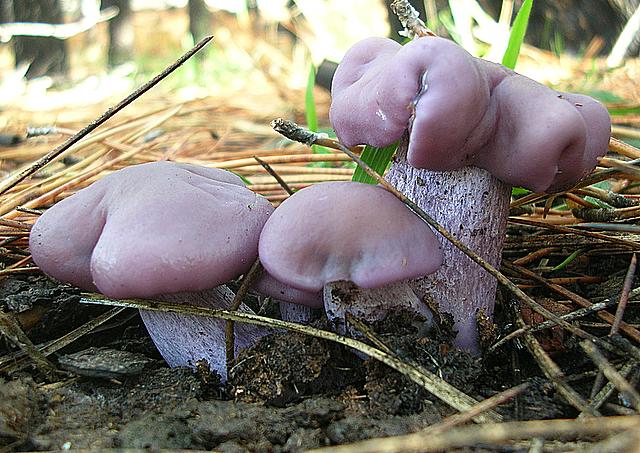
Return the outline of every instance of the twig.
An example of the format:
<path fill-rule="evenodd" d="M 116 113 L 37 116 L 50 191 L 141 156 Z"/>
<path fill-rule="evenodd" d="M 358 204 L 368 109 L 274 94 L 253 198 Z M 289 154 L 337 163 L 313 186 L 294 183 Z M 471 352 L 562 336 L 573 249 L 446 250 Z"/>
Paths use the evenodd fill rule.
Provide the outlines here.
<path fill-rule="evenodd" d="M 526 325 L 525 327 L 515 330 L 499 340 L 488 349 L 489 353 L 497 349 L 507 342 L 519 337 L 528 332 L 533 333 L 551 328 L 558 325 L 552 319 L 535 325 Z M 611 300 L 594 304 L 589 307 L 579 309 L 561 316 L 562 319 L 568 322 L 578 319 L 605 309 L 617 303 L 617 301 Z"/>
<path fill-rule="evenodd" d="M 609 398 L 613 394 L 615 387 L 612 382 L 609 382 L 591 399 L 589 407 L 594 410 L 598 410 Z M 624 365 L 620 371 L 620 374 L 625 378 L 632 372 L 637 368 L 638 362 L 634 360 L 631 360 Z M 583 417 L 587 415 L 582 413 L 581 413 L 578 417 Z"/>
<path fill-rule="evenodd" d="M 383 351 L 357 340 L 330 332 L 299 324 L 261 316 L 250 313 L 206 308 L 202 307 L 149 300 L 131 299 L 116 300 L 108 299 L 101 295 L 84 294 L 80 302 L 84 303 L 127 307 L 158 312 L 172 312 L 186 315 L 211 317 L 263 326 L 278 329 L 285 329 L 344 345 L 382 362 L 401 373 L 456 410 L 465 411 L 475 406 L 478 402 L 433 373 L 422 373 L 408 363 L 397 359 Z M 474 420 L 479 423 L 495 422 L 503 418 L 495 412 L 489 412 L 478 416 Z"/>
<path fill-rule="evenodd" d="M 0 334 L 4 335 L 12 342 L 23 350 L 33 361 L 36 366 L 48 376 L 52 376 L 60 372 L 55 367 L 35 346 L 23 331 L 15 320 L 11 315 L 0 310 Z"/>
<path fill-rule="evenodd" d="M 266 162 L 257 156 L 252 156 L 270 175 L 274 177 L 278 183 L 288 195 L 292 195 L 294 192 L 290 187 L 274 169 Z"/>
<path fill-rule="evenodd" d="M 608 336 L 611 337 L 618 334 L 621 322 L 625 312 L 631 289 L 635 276 L 637 261 L 636 254 L 633 255 L 630 263 L 623 283 L 623 287 L 621 293 L 613 322 Z M 603 375 L 602 369 L 595 378 L 591 393 L 592 399 L 602 387 Z"/>
<path fill-rule="evenodd" d="M 260 275 L 262 271 L 262 267 L 259 258 L 254 261 L 254 262 L 249 270 L 243 277 L 230 307 L 229 306 L 229 311 L 234 312 L 240 307 L 247 293 L 255 281 Z M 235 358 L 235 345 L 234 320 L 227 320 L 225 324 L 225 335 L 226 353 L 227 371 L 231 370 L 233 362 Z"/>
<path fill-rule="evenodd" d="M 104 313 L 92 320 L 64 335 L 48 343 L 44 346 L 39 348 L 39 351 L 45 356 L 52 354 L 75 341 L 119 314 L 127 308 L 119 307 Z M 23 367 L 26 362 L 24 359 L 16 358 L 15 354 L 11 354 L 0 358 L 0 371 L 7 373 L 13 372 Z"/>
<path fill-rule="evenodd" d="M 532 333 L 528 332 L 524 334 L 524 342 L 532 356 L 535 358 L 538 365 L 545 375 L 553 384 L 566 401 L 581 412 L 585 412 L 591 415 L 599 415 L 598 412 L 590 408 L 587 402 L 571 387 L 564 381 L 565 375 L 558 366 L 549 356 Z M 516 304 L 510 304 L 512 309 L 512 315 L 517 325 L 521 328 L 525 326 L 525 323 Z"/>
<path fill-rule="evenodd" d="M 0 225 L 18 229 L 25 230 L 29 231 L 31 229 L 31 225 L 18 221 L 8 219 L 0 218 Z"/>
<path fill-rule="evenodd" d="M 38 216 L 43 214 L 44 211 L 33 209 L 26 207 L 22 206 L 18 206 L 14 209 L 17 211 L 26 213 Z"/>
<path fill-rule="evenodd" d="M 481 402 L 465 412 L 453 415 L 448 417 L 442 421 L 423 430 L 420 434 L 426 436 L 432 435 L 436 433 L 444 432 L 452 428 L 466 423 L 470 421 L 476 416 L 505 403 L 523 392 L 529 387 L 529 383 L 524 383 L 506 390 L 495 395 Z"/>
<path fill-rule="evenodd" d="M 633 254 L 629 267 L 626 274 L 619 302 L 609 336 L 617 334 L 619 330 L 629 298 L 629 295 L 631 291 L 635 276 L 637 264 L 637 259 L 636 254 Z"/>
<path fill-rule="evenodd" d="M 575 234 L 580 236 L 603 240 L 604 241 L 615 243 L 629 247 L 635 250 L 640 250 L 640 243 L 638 242 L 629 241 L 609 236 L 603 234 L 590 232 L 568 227 L 549 224 L 532 220 L 510 217 L 509 222 L 511 223 L 539 227 L 562 233 Z"/>
<path fill-rule="evenodd" d="M 298 163 L 321 162 L 342 162 L 350 160 L 347 157 L 340 154 L 298 154 L 286 155 L 266 156 L 261 159 L 269 164 L 286 163 Z M 255 157 L 241 159 L 210 163 L 209 166 L 222 169 L 239 169 L 243 167 L 251 166 L 255 165 Z"/>
<path fill-rule="evenodd" d="M 588 308 L 593 305 L 590 301 L 579 295 L 559 285 L 549 282 L 537 274 L 523 267 L 514 265 L 506 261 L 502 263 L 506 268 L 510 268 L 520 273 L 525 276 L 534 280 L 583 307 Z M 620 330 L 637 342 L 640 343 L 640 331 L 622 321 L 620 323 Z M 611 324 L 614 322 L 615 318 L 612 314 L 605 311 L 600 311 L 596 313 L 599 318 Z M 596 338 L 592 336 L 587 338 L 581 335 L 582 338 L 593 340 Z"/>
<path fill-rule="evenodd" d="M 640 395 L 632 385 L 613 367 L 605 357 L 592 342 L 586 340 L 580 343 L 581 346 L 591 359 L 610 381 L 630 402 L 636 411 L 640 411 Z"/>
<path fill-rule="evenodd" d="M 624 174 L 627 174 L 634 177 L 640 177 L 640 169 L 634 164 L 616 159 L 604 157 L 598 159 L 600 165 L 608 167 Z"/>
<path fill-rule="evenodd" d="M 525 256 L 517 259 L 512 263 L 523 266 L 546 256 L 560 249 L 557 247 L 545 247 L 532 252 Z"/>
<path fill-rule="evenodd" d="M 640 150 L 634 146 L 630 145 L 625 142 L 614 137 L 611 137 L 609 143 L 609 149 L 614 152 L 630 158 L 635 159 L 640 158 Z"/>
<path fill-rule="evenodd" d="M 419 13 L 415 9 L 409 2 L 408 0 L 393 0 L 390 6 L 392 10 L 396 15 L 404 28 L 404 32 L 399 32 L 401 36 L 409 37 L 411 40 L 417 37 L 432 36 L 436 36 L 424 23 L 419 17 Z"/>
<path fill-rule="evenodd" d="M 212 35 L 204 38 L 191 49 L 159 74 L 129 95 L 113 107 L 109 108 L 105 113 L 85 127 L 66 141 L 44 156 L 31 164 L 30 166 L 7 178 L 0 185 L 0 195 L 6 192 L 22 181 L 53 161 L 61 154 L 97 128 L 160 82 L 174 71 L 212 40 Z"/>
<path fill-rule="evenodd" d="M 555 420 L 512 422 L 497 424 L 474 425 L 455 428 L 426 437 L 418 433 L 394 437 L 372 439 L 351 444 L 309 450 L 308 453 L 392 453 L 452 451 L 457 448 L 468 447 L 477 447 L 481 445 L 502 445 L 506 442 L 520 440 L 529 440 L 533 438 L 552 439 L 573 439 L 590 438 L 594 436 L 606 436 L 623 431 L 640 429 L 640 416 L 594 418 L 575 420 Z"/>
<path fill-rule="evenodd" d="M 389 354 L 394 356 L 399 359 L 398 355 L 381 339 L 377 336 L 375 332 L 370 327 L 347 311 L 345 314 L 345 318 L 348 323 L 352 325 L 379 349 Z"/>
<path fill-rule="evenodd" d="M 637 451 L 638 445 L 640 445 L 640 432 L 631 429 L 614 435 L 603 441 L 592 445 L 581 451 L 584 453 L 597 453 L 620 452 L 630 452 Z"/>

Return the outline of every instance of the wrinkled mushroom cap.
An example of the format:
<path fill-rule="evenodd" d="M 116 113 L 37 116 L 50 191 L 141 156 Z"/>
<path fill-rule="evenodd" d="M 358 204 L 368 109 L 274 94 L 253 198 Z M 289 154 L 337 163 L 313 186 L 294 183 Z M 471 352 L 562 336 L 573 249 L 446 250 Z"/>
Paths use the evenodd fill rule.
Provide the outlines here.
<path fill-rule="evenodd" d="M 336 182 L 319 184 L 300 190 L 280 205 L 266 223 L 260 236 L 259 255 L 265 269 L 278 280 L 301 290 L 315 292 L 321 290 L 326 283 L 342 280 L 348 280 L 363 288 L 381 287 L 390 283 L 433 273 L 441 265 L 442 255 L 438 241 L 428 226 L 424 223 L 389 192 L 377 186 L 352 182 Z"/>
<path fill-rule="evenodd" d="M 471 164 L 483 168 L 505 182 L 539 191 L 559 191 L 570 187 L 594 168 L 597 157 L 606 154 L 610 131 L 610 119 L 606 108 L 592 98 L 560 93 L 496 64 L 477 59 L 452 42 L 441 38 L 426 37 L 413 40 L 404 46 L 384 38 L 369 38 L 358 43 L 347 52 L 335 75 L 332 86 L 331 121 L 338 137 L 348 146 L 363 144 L 386 146 L 398 140 L 406 128 L 410 130 L 407 161 L 415 167 L 438 171 L 454 170 Z"/>
<path fill-rule="evenodd" d="M 214 287 L 247 271 L 257 256 L 257 242 L 261 228 L 273 209 L 265 199 L 248 190 L 237 176 L 222 170 L 165 162 L 157 162 L 129 167 L 111 174 L 52 207 L 39 218 L 31 231 L 30 246 L 34 260 L 46 274 L 89 290 L 97 289 L 108 296 L 116 298 L 136 297 L 147 298 L 162 294 L 201 290 Z"/>

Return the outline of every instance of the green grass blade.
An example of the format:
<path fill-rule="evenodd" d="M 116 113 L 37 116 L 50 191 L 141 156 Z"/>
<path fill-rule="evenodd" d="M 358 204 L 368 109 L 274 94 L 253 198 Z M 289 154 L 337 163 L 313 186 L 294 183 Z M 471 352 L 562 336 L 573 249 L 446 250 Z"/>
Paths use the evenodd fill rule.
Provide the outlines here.
<path fill-rule="evenodd" d="M 562 262 L 553 268 L 552 267 L 552 271 L 559 271 L 565 268 L 566 267 L 578 257 L 584 253 L 586 249 L 579 249 L 577 250 L 576 250 L 572 253 Z"/>
<path fill-rule="evenodd" d="M 640 106 L 619 107 L 615 106 L 611 106 L 607 108 L 611 116 L 612 115 L 620 116 L 631 115 L 636 115 L 640 114 Z"/>
<path fill-rule="evenodd" d="M 307 126 L 308 129 L 314 132 L 318 132 L 318 122 L 314 94 L 314 90 L 316 75 L 316 71 L 313 63 L 311 63 L 305 93 L 305 111 Z M 315 145 L 311 147 L 313 153 L 319 153 L 320 151 L 319 147 Z"/>
<path fill-rule="evenodd" d="M 519 187 L 512 187 L 512 196 L 524 196 L 530 194 L 531 192 L 530 190 Z"/>
<path fill-rule="evenodd" d="M 514 69 L 520 52 L 521 46 L 524 40 L 533 3 L 533 0 L 525 0 L 522 5 L 514 21 L 510 34 L 508 46 L 502 60 L 502 65 L 511 69 Z"/>
<path fill-rule="evenodd" d="M 318 121 L 316 111 L 316 107 L 314 95 L 314 88 L 315 84 L 316 72 L 315 68 L 313 64 L 311 64 L 310 67 L 306 89 L 305 98 L 305 108 L 307 127 L 310 131 L 317 132 L 318 128 Z"/>
<path fill-rule="evenodd" d="M 378 148 L 366 145 L 361 155 L 362 160 L 366 162 L 369 166 L 379 174 L 383 175 L 391 161 L 397 147 L 397 143 L 382 148 Z M 377 184 L 374 178 L 368 175 L 359 167 L 357 167 L 353 174 L 352 181 L 370 184 Z"/>

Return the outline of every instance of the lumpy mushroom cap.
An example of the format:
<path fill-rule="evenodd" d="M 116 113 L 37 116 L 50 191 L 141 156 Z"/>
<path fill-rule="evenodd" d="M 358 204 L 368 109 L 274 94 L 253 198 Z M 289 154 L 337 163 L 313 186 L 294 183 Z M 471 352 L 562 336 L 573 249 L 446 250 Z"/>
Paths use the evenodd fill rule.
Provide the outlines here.
<path fill-rule="evenodd" d="M 260 236 L 259 255 L 265 269 L 279 281 L 305 291 L 318 292 L 329 282 L 348 280 L 363 288 L 376 288 L 395 282 L 432 273 L 441 265 L 442 253 L 438 242 L 430 228 L 390 193 L 380 187 L 352 182 L 320 183 L 298 191 L 279 206 L 266 223 Z"/>
<path fill-rule="evenodd" d="M 332 86 L 331 122 L 340 140 L 349 146 L 364 144 L 386 146 L 398 140 L 406 128 L 410 130 L 407 160 L 414 167 L 442 171 L 473 165 L 486 169 L 505 182 L 539 191 L 559 191 L 570 187 L 594 168 L 598 157 L 606 154 L 610 131 L 610 118 L 604 106 L 589 97 L 558 92 L 501 66 L 475 58 L 453 42 L 440 38 L 426 37 L 413 40 L 404 46 L 384 38 L 369 38 L 358 43 L 347 52 L 335 75 Z"/>
<path fill-rule="evenodd" d="M 247 271 L 257 256 L 257 242 L 261 228 L 273 209 L 265 199 L 249 191 L 238 177 L 226 171 L 170 162 L 158 162 L 129 167 L 111 174 L 52 207 L 39 218 L 31 231 L 30 246 L 34 261 L 46 273 L 57 279 L 90 290 L 98 290 L 108 296 L 116 298 L 136 297 L 147 298 L 163 294 L 202 290 L 215 287 Z"/>

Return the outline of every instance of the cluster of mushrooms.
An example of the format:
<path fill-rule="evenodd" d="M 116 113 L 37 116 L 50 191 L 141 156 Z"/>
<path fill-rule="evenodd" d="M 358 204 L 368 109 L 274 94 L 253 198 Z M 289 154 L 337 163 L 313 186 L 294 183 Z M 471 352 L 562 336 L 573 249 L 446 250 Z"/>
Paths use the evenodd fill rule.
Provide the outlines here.
<path fill-rule="evenodd" d="M 217 308 L 228 308 L 235 294 L 224 284 L 248 271 L 258 256 L 265 269 L 254 289 L 281 301 L 281 312 L 291 319 L 304 320 L 308 313 L 296 307 L 324 307 L 339 332 L 349 332 L 346 313 L 369 320 L 382 319 L 389 310 L 409 309 L 431 318 L 423 298 L 432 297 L 442 311 L 452 313 L 458 330 L 458 345 L 472 352 L 478 351 L 475 317 L 480 308 L 491 317 L 496 284 L 479 269 L 466 270 L 454 251 L 399 200 L 381 187 L 352 182 L 322 183 L 298 191 L 275 209 L 262 197 L 247 189 L 240 178 L 226 171 L 170 162 L 158 162 L 129 167 L 111 174 L 57 204 L 43 214 L 31 230 L 30 245 L 34 261 L 48 276 L 114 298 L 150 298 Z M 591 98 L 555 91 L 500 66 L 475 58 L 449 40 L 428 37 L 416 39 L 403 47 L 388 39 L 372 38 L 358 43 L 348 52 L 335 74 L 332 90 L 331 122 L 340 140 L 348 146 L 363 144 L 387 146 L 401 139 L 402 145 L 387 179 L 420 202 L 430 192 L 422 207 L 433 215 L 458 220 L 460 228 L 452 231 L 467 242 L 465 227 L 479 244 L 493 255 L 488 261 L 499 262 L 511 184 L 537 191 L 560 191 L 571 187 L 595 167 L 598 157 L 606 154 L 611 122 L 605 108 Z M 140 314 L 155 344 L 170 366 L 194 366 L 201 358 L 226 379 L 224 320 L 145 311 Z M 243 323 L 236 327 L 236 349 L 247 348 L 268 330 Z M 481 197 L 483 206 L 464 207 L 466 193 Z M 455 175 L 453 183 L 437 179 L 443 171 Z M 487 225 L 487 215 L 497 223 Z"/>

